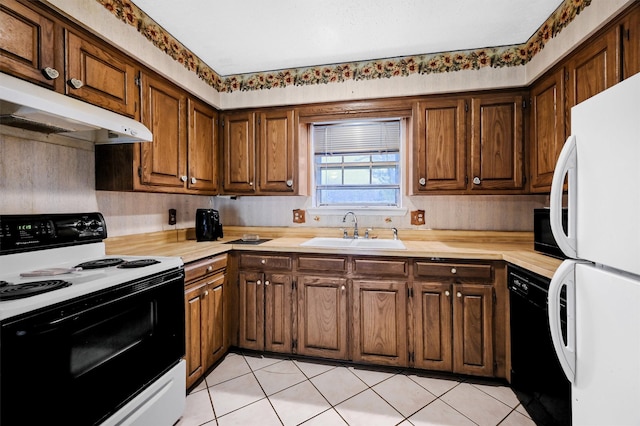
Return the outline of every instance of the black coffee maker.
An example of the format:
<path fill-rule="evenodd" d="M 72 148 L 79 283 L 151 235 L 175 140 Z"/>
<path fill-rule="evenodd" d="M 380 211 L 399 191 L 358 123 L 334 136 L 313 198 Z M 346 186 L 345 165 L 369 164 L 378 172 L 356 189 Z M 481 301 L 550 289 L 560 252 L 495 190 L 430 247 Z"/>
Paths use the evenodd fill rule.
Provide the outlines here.
<path fill-rule="evenodd" d="M 214 241 L 218 238 L 223 238 L 223 232 L 222 225 L 220 222 L 219 212 L 217 210 L 209 209 L 197 209 L 196 214 L 196 222 L 195 226 L 196 230 L 196 237 L 197 241 Z"/>

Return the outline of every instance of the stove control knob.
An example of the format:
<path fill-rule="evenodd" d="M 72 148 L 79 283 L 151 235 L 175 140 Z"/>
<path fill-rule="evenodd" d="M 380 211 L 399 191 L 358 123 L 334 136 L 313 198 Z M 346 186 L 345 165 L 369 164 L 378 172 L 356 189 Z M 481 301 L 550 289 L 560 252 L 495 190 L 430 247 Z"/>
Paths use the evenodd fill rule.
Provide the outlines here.
<path fill-rule="evenodd" d="M 86 229 L 86 223 L 82 221 L 78 221 L 75 226 L 76 229 L 80 231 Z"/>
<path fill-rule="evenodd" d="M 96 231 L 97 230 L 100 228 L 100 224 L 99 221 L 95 220 L 92 220 L 89 225 L 89 229 Z"/>

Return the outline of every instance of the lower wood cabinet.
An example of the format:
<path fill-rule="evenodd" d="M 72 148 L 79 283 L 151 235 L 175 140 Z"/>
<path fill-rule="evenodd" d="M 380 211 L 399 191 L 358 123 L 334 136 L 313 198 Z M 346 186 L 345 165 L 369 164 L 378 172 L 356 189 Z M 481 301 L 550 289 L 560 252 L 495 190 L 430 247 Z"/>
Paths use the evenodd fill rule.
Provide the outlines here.
<path fill-rule="evenodd" d="M 190 387 L 218 360 L 223 356 L 229 346 L 226 328 L 225 313 L 225 279 L 226 255 L 206 259 L 189 264 L 185 268 L 186 279 L 185 288 L 185 342 L 187 370 L 186 387 Z"/>
<path fill-rule="evenodd" d="M 240 294 L 239 341 L 239 346 L 248 349 L 290 353 L 292 349 L 292 287 L 291 276 L 287 274 L 252 272 L 240 272 L 239 277 Z"/>
<path fill-rule="evenodd" d="M 381 365 L 427 369 L 479 376 L 506 377 L 506 302 L 508 298 L 505 267 L 499 262 L 430 260 L 369 256 L 334 256 L 303 254 L 257 253 L 238 254 L 239 276 L 238 345 L 243 348 Z"/>
<path fill-rule="evenodd" d="M 348 351 L 347 278 L 338 277 L 307 275 L 300 275 L 297 280 L 297 298 L 298 302 L 297 325 L 297 343 L 296 348 L 298 354 L 336 359 L 347 359 Z"/>
<path fill-rule="evenodd" d="M 238 345 L 243 348 L 257 350 L 264 350 L 272 352 L 291 353 L 293 348 L 292 333 L 293 286 L 290 272 L 291 260 L 289 256 L 250 254 L 240 254 L 239 259 L 239 328 Z"/>
<path fill-rule="evenodd" d="M 353 361 L 398 366 L 406 366 L 408 357 L 407 314 L 407 283 L 403 281 L 386 281 L 354 279 L 352 285 L 352 318 L 353 340 Z"/>
<path fill-rule="evenodd" d="M 413 358 L 414 367 L 483 376 L 494 376 L 494 320 L 494 304 L 493 269 L 490 265 L 478 264 L 424 263 L 416 262 L 414 272 L 416 276 L 413 287 L 414 349 Z"/>

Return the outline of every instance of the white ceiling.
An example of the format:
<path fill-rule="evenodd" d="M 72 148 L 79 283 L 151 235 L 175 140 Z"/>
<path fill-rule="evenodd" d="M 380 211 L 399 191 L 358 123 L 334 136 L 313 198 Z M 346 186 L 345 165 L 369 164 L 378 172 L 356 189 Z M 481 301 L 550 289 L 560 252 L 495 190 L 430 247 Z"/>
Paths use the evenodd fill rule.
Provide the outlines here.
<path fill-rule="evenodd" d="M 237 0 L 233 1 L 205 0 L 132 0 L 135 4 L 221 76 L 340 63 L 517 44 L 526 42 L 563 1 L 561 0 L 304 0 Z"/>

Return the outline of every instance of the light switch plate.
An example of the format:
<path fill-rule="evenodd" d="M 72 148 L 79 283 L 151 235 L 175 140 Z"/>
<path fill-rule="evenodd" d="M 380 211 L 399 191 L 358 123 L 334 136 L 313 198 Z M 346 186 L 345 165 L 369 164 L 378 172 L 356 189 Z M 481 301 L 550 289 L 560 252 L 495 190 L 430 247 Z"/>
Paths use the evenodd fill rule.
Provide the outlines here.
<path fill-rule="evenodd" d="M 169 225 L 175 225 L 177 221 L 176 217 L 177 215 L 176 209 L 169 209 L 168 222 Z"/>

